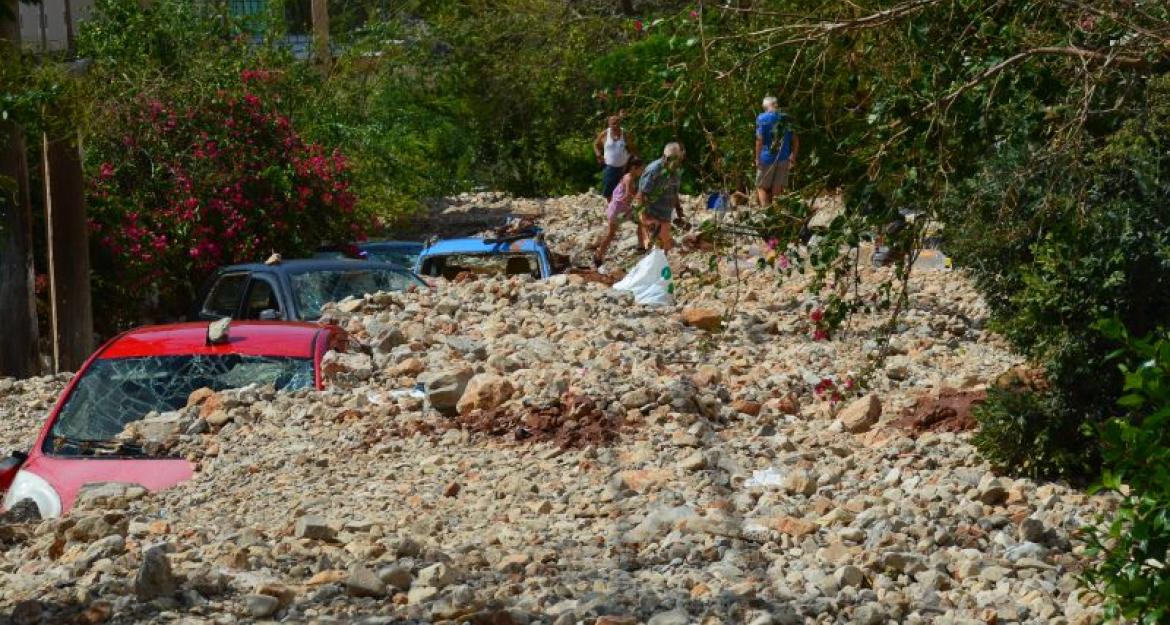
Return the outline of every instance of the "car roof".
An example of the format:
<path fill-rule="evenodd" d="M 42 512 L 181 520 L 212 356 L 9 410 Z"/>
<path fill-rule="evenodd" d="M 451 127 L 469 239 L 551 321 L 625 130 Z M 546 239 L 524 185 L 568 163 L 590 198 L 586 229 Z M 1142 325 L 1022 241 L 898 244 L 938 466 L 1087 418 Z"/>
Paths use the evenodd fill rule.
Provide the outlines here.
<path fill-rule="evenodd" d="M 128 331 L 112 340 L 99 354 L 98 359 L 130 357 L 207 354 L 234 354 L 285 357 L 313 357 L 316 337 L 324 329 L 319 324 L 275 321 L 232 321 L 229 327 L 229 340 L 223 344 L 206 345 L 208 322 L 194 322 L 142 327 Z"/>
<path fill-rule="evenodd" d="M 347 258 L 313 258 L 311 259 L 302 259 L 284 260 L 279 263 L 270 265 L 263 263 L 247 263 L 224 266 L 219 269 L 220 273 L 236 272 L 240 271 L 255 272 L 261 271 L 272 272 L 300 273 L 307 271 L 354 270 L 384 269 L 388 270 L 405 271 L 409 270 L 397 264 L 386 262 Z"/>
<path fill-rule="evenodd" d="M 369 240 L 355 245 L 361 249 L 392 248 L 400 248 L 421 249 L 425 246 L 423 242 L 418 241 L 396 240 Z"/>
<path fill-rule="evenodd" d="M 423 256 L 466 253 L 490 254 L 519 253 L 536 253 L 542 248 L 534 238 L 526 238 L 509 241 L 493 242 L 477 237 L 468 237 L 439 240 L 427 247 L 423 252 Z"/>

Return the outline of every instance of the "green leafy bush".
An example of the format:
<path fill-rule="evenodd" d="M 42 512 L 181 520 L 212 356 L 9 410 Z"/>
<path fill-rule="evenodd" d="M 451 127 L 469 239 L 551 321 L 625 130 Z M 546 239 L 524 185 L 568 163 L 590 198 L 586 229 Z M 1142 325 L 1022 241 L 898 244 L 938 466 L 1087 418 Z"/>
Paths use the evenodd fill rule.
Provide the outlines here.
<path fill-rule="evenodd" d="M 1099 454 L 1096 427 L 1119 413 L 1116 404 L 1122 379 L 1106 361 L 1114 344 L 1094 329 L 1097 318 L 1114 317 L 1137 334 L 1148 333 L 1165 320 L 1170 307 L 1170 158 L 1166 138 L 1170 129 L 1170 76 L 1153 81 L 1145 108 L 1086 153 L 1054 157 L 1031 174 L 1038 178 L 1024 189 L 1019 210 L 1005 213 L 982 201 L 989 195 L 975 192 L 968 209 L 969 218 L 956 223 L 951 236 L 951 250 L 974 267 L 974 275 L 996 311 L 996 328 L 1033 361 L 1043 366 L 1053 386 L 1041 401 L 1045 415 L 1029 412 L 1026 424 L 1018 401 L 1002 395 L 992 397 L 982 410 L 981 431 L 975 443 L 987 457 L 1002 460 L 1004 469 L 1034 474 L 1049 466 L 1052 474 L 1092 473 Z M 1053 462 L 1016 464 L 1025 457 L 1049 457 Z"/>
<path fill-rule="evenodd" d="M 1108 420 L 1100 432 L 1106 469 L 1098 487 L 1122 493 L 1123 498 L 1114 517 L 1095 528 L 1090 535 L 1091 554 L 1099 557 L 1098 564 L 1086 574 L 1086 581 L 1106 598 L 1106 616 L 1111 619 L 1131 619 L 1143 623 L 1163 623 L 1170 619 L 1170 426 L 1170 337 L 1164 331 L 1142 338 L 1131 337 L 1119 321 L 1114 320 L 1100 325 L 1107 337 L 1124 342 L 1125 348 L 1117 353 L 1127 361 L 1119 368 L 1124 377 L 1124 393 L 1117 402 L 1131 415 Z"/>
<path fill-rule="evenodd" d="M 987 401 L 972 410 L 979 429 L 973 437 L 973 443 L 996 469 L 1030 477 L 1075 477 L 1090 474 L 1097 469 L 1099 459 L 1093 451 L 1092 437 L 1083 431 L 1083 417 L 1061 403 L 1059 394 L 1044 390 L 994 388 L 989 391 Z"/>

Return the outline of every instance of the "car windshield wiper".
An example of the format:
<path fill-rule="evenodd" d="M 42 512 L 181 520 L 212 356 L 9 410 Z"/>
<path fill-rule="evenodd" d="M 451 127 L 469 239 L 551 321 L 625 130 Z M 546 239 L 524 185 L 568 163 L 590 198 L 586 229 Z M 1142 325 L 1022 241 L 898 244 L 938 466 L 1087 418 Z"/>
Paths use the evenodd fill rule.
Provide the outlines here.
<path fill-rule="evenodd" d="M 111 440 L 84 439 L 60 435 L 52 435 L 53 445 L 54 450 L 59 452 L 74 449 L 78 455 L 107 456 L 129 456 L 133 457 L 146 456 L 147 454 L 143 446 L 129 441 Z"/>

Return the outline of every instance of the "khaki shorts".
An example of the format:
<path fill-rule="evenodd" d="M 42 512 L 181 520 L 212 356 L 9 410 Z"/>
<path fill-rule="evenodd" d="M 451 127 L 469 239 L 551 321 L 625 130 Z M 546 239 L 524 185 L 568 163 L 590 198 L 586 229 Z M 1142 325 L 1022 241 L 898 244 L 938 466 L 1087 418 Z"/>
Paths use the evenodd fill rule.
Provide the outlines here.
<path fill-rule="evenodd" d="M 782 161 L 778 160 L 771 165 L 763 167 L 757 167 L 756 184 L 757 188 L 769 190 L 774 192 L 782 189 L 787 186 L 789 166 L 788 160 Z"/>

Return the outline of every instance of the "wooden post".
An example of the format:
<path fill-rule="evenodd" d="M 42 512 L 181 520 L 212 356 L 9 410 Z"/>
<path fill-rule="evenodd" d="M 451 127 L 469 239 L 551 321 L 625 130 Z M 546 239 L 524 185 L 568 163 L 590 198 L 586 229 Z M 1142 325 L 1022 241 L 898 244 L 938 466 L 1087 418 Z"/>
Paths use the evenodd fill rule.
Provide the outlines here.
<path fill-rule="evenodd" d="M 66 33 L 66 50 L 71 57 L 75 50 L 75 39 L 71 0 L 63 0 L 64 18 Z"/>
<path fill-rule="evenodd" d="M 331 62 L 329 23 L 327 0 L 311 0 L 311 13 L 313 40 L 313 52 L 314 60 L 323 66 L 327 65 Z"/>
<path fill-rule="evenodd" d="M 38 2 L 38 24 L 40 35 L 40 50 L 42 53 L 48 51 L 47 22 L 47 15 L 44 2 Z"/>
<path fill-rule="evenodd" d="M 0 324 L 0 376 L 28 377 L 39 373 L 37 324 L 35 306 L 31 227 L 31 214 L 25 146 L 22 129 L 10 120 L 2 120 L 0 124 Z M 18 0 L 0 0 L 0 52 L 13 52 L 19 45 Z"/>
<path fill-rule="evenodd" d="M 79 146 L 69 139 L 54 138 L 44 135 L 44 154 L 45 201 L 51 304 L 51 332 L 53 343 L 53 359 L 55 372 L 78 370 L 93 349 L 93 326 L 87 220 L 84 196 L 84 184 Z"/>

